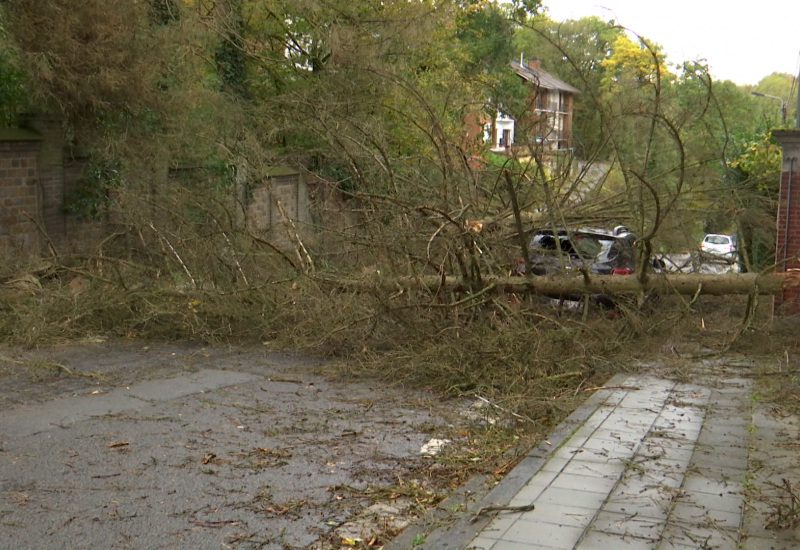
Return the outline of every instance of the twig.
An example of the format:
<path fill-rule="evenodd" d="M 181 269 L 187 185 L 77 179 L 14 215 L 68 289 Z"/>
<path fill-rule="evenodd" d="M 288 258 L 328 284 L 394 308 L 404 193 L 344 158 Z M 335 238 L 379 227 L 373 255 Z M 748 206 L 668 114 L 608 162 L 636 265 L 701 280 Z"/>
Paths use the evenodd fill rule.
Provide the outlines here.
<path fill-rule="evenodd" d="M 220 528 L 225 525 L 238 525 L 240 522 L 240 520 L 230 520 L 212 521 L 208 521 L 196 520 L 192 519 L 188 522 L 203 527 Z"/>
<path fill-rule="evenodd" d="M 532 511 L 535 507 L 533 503 L 528 505 L 518 506 L 496 506 L 492 505 L 483 507 L 479 509 L 477 513 L 468 521 L 473 524 L 480 516 L 488 512 L 497 511 L 502 511 L 523 512 Z"/>
<path fill-rule="evenodd" d="M 577 377 L 584 375 L 581 371 L 572 371 L 570 372 L 562 373 L 545 377 L 544 378 L 536 379 L 537 382 L 555 380 L 566 378 Z"/>
<path fill-rule="evenodd" d="M 69 375 L 80 376 L 90 378 L 99 378 L 100 376 L 96 373 L 87 373 L 78 371 L 74 371 L 59 363 L 53 362 L 44 362 L 40 364 L 32 364 L 28 362 L 16 360 L 0 355 L 0 361 L 22 366 L 35 367 L 37 366 L 42 367 L 49 368 L 64 372 Z"/>
<path fill-rule="evenodd" d="M 628 386 L 620 385 L 618 386 L 602 386 L 586 388 L 581 391 L 585 391 L 584 392 L 601 390 L 608 389 L 624 389 L 635 390 L 639 390 L 642 388 L 635 386 Z"/>
<path fill-rule="evenodd" d="M 29 219 L 33 223 L 34 223 L 40 233 L 45 240 L 49 248 L 54 259 L 58 260 L 58 253 L 52 241 L 44 228 L 38 219 L 31 215 L 27 212 L 23 210 L 23 215 Z"/>
<path fill-rule="evenodd" d="M 169 248 L 182 267 L 183 271 L 185 272 L 192 284 L 193 288 L 198 288 L 195 280 L 187 266 L 176 250 L 169 241 L 166 237 L 157 230 L 152 222 L 148 222 L 147 226 L 148 225 L 154 232 Z"/>
<path fill-rule="evenodd" d="M 506 409 L 489 401 L 489 400 L 479 395 L 476 395 L 477 398 L 482 401 L 495 408 L 520 419 L 525 420 L 534 424 L 537 422 L 529 417 L 527 417 Z"/>

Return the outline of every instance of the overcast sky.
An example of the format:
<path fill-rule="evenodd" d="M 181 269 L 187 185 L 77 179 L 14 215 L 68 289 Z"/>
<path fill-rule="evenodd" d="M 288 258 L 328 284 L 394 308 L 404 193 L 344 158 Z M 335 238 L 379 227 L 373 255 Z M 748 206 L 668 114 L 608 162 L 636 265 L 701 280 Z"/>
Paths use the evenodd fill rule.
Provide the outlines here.
<path fill-rule="evenodd" d="M 596 14 L 605 20 L 614 19 L 623 26 L 663 46 L 670 63 L 680 63 L 685 60 L 706 59 L 712 75 L 718 80 L 730 80 L 738 84 L 755 84 L 764 77 L 777 71 L 797 75 L 800 57 L 800 0 L 670 0 L 664 1 L 630 0 L 542 0 L 552 19 L 558 21 Z"/>

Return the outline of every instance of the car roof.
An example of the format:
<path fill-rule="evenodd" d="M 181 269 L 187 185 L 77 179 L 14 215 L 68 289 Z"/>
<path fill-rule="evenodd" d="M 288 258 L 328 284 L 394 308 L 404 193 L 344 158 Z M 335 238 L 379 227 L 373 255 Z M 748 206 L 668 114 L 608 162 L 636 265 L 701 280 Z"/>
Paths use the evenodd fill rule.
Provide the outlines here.
<path fill-rule="evenodd" d="M 611 231 L 598 228 L 581 228 L 560 227 L 556 228 L 540 228 L 533 230 L 533 235 L 551 235 L 555 234 L 562 235 L 592 235 L 600 237 L 611 238 L 619 237 L 620 235 L 615 234 Z"/>

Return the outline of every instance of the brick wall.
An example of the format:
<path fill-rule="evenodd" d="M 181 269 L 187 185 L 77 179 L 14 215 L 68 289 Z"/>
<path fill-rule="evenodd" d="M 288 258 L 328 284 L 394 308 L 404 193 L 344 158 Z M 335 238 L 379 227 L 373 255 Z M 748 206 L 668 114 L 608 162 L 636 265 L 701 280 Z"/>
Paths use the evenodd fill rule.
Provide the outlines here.
<path fill-rule="evenodd" d="M 0 254 L 7 262 L 26 259 L 53 252 L 52 248 L 59 253 L 87 250 L 106 235 L 106 224 L 102 222 L 83 222 L 64 212 L 63 207 L 65 196 L 75 185 L 85 165 L 85 160 L 74 159 L 66 155 L 61 118 L 38 114 L 28 119 L 26 129 L 0 129 Z"/>
<path fill-rule="evenodd" d="M 75 187 L 87 162 L 66 153 L 60 118 L 40 115 L 29 119 L 28 125 L 31 129 L 0 129 L 0 255 L 7 263 L 17 258 L 24 259 L 52 253 L 51 246 L 58 253 L 87 251 L 105 236 L 113 219 L 86 222 L 64 212 L 63 206 L 65 198 Z M 285 167 L 276 167 L 266 182 L 253 186 L 246 202 L 247 221 L 250 229 L 256 233 L 265 233 L 284 220 L 276 202 L 280 203 L 284 213 L 302 229 L 310 220 L 308 191 L 303 177 L 299 172 Z M 200 172 L 191 169 L 183 171 L 195 179 Z M 170 176 L 180 179 L 180 175 L 174 173 Z"/>
<path fill-rule="evenodd" d="M 776 254 L 777 272 L 800 277 L 800 130 L 777 130 L 772 132 L 782 146 L 782 166 L 777 223 Z M 774 309 L 776 314 L 785 316 L 800 314 L 800 285 L 787 285 L 782 292 L 774 297 Z"/>
<path fill-rule="evenodd" d="M 9 141 L 0 141 L 0 251 L 7 260 L 11 258 L 29 258 L 39 255 L 41 248 L 41 234 L 37 226 L 39 219 L 39 198 L 37 182 L 37 152 L 39 148 L 39 139 L 34 133 L 15 132 L 13 136 L 3 136 Z"/>

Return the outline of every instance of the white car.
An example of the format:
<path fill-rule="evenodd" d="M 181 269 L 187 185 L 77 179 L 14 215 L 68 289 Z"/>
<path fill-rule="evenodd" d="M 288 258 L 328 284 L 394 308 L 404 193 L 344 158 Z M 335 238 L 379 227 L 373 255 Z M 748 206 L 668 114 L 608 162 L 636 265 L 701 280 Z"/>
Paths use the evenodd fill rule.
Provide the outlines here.
<path fill-rule="evenodd" d="M 737 253 L 737 240 L 735 235 L 719 234 L 707 234 L 702 242 L 700 246 L 700 250 L 713 256 L 717 256 L 732 260 L 736 259 Z"/>

